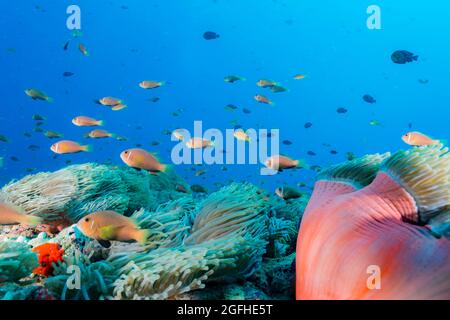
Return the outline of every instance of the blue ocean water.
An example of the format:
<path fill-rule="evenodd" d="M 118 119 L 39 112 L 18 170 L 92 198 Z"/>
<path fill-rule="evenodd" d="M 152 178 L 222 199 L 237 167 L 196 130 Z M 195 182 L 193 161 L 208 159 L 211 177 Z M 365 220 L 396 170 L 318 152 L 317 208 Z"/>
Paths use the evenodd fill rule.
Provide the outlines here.
<path fill-rule="evenodd" d="M 291 140 L 291 145 L 280 144 L 281 153 L 296 159 L 303 158 L 311 165 L 324 166 L 345 161 L 347 151 L 359 155 L 409 148 L 400 138 L 405 132 L 417 130 L 438 138 L 448 139 L 449 102 L 448 77 L 450 65 L 447 61 L 450 5 L 442 1 L 427 3 L 399 0 L 344 1 L 254 0 L 126 1 L 83 0 L 63 1 L 1 1 L 0 25 L 0 56 L 1 78 L 0 135 L 6 136 L 9 142 L 0 142 L 0 157 L 5 158 L 0 173 L 0 184 L 23 177 L 31 172 L 51 171 L 66 167 L 67 163 L 106 162 L 121 165 L 120 152 L 140 144 L 149 151 L 157 152 L 163 162 L 171 164 L 170 152 L 175 143 L 162 131 L 181 127 L 192 129 L 194 120 L 202 120 L 204 128 L 229 129 L 237 122 L 245 128 L 280 129 L 280 140 Z M 301 181 L 312 187 L 316 171 L 310 170 L 286 171 L 274 176 L 260 176 L 261 165 L 229 165 L 225 172 L 222 165 L 195 167 L 208 171 L 197 178 L 190 164 L 172 167 L 190 183 L 200 183 L 214 190 L 214 183 L 242 179 L 264 185 L 269 191 L 282 184 L 295 185 Z M 94 146 L 94 152 L 54 156 L 49 147 L 56 142 L 32 130 L 35 126 L 34 113 L 46 117 L 42 128 L 63 133 L 65 138 Z M 82 136 L 91 129 L 74 126 L 70 120 L 80 114 L 104 120 L 108 131 L 127 137 L 128 141 L 86 139 Z M 81 37 L 74 38 L 66 26 L 66 8 L 73 3 L 81 8 Z M 129 107 L 116 113 L 92 101 L 109 95 L 123 99 Z M 373 4 L 381 8 L 381 30 L 369 30 L 366 25 L 368 6 Z M 403 65 L 394 64 L 389 57 L 398 49 L 411 51 L 419 56 L 419 61 Z M 256 81 L 267 78 L 281 82 L 290 91 L 283 93 L 274 93 L 256 86 Z M 23 91 L 28 88 L 38 88 L 53 98 L 54 102 L 33 101 Z M 165 87 L 144 91 L 138 85 L 141 80 L 167 80 Z M 257 103 L 253 98 L 258 93 L 265 95 L 276 103 L 272 106 Z M 241 75 L 247 79 L 230 85 L 222 81 L 226 75 Z M 221 35 L 218 39 L 206 41 L 203 37 L 204 31 L 213 31 Z M 84 57 L 76 47 L 83 42 L 90 54 Z M 368 93 L 378 101 L 369 105 L 361 97 Z M 228 103 L 239 106 L 233 113 L 223 109 Z M 305 80 L 293 80 L 294 74 L 306 74 Z M 340 107 L 349 110 L 344 114 L 335 112 Z M 303 128 L 306 121 L 313 124 L 311 128 Z M 30 145 L 40 146 L 38 150 L 29 150 Z M 75 73 L 70 77 L 63 77 L 64 72 Z M 69 39 L 68 51 L 62 48 Z M 251 110 L 250 114 L 242 113 L 243 108 Z M 181 108 L 178 117 L 171 114 Z M 160 98 L 158 102 L 149 101 L 155 97 Z M 380 125 L 369 125 L 372 120 Z M 312 150 L 316 156 L 307 155 Z"/>

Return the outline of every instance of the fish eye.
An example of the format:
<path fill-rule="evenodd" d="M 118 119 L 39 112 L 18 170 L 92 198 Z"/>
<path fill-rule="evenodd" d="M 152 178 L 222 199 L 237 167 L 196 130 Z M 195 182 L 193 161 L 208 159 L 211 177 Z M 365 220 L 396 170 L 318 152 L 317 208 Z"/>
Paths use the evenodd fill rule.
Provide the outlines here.
<path fill-rule="evenodd" d="M 128 151 L 123 152 L 126 154 L 128 154 Z"/>
<path fill-rule="evenodd" d="M 85 222 L 89 222 L 90 219 L 89 218 L 85 218 Z"/>

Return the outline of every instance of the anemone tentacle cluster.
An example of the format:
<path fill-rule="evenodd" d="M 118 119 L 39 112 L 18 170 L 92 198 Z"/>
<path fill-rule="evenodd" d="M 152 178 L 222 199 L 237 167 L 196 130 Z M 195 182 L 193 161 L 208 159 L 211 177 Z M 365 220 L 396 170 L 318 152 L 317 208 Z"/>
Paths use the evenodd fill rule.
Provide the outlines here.
<path fill-rule="evenodd" d="M 0 295 L 7 287 L 11 292 L 2 296 L 6 298 L 28 299 L 33 297 L 63 299 L 190 299 L 194 296 L 228 298 L 257 296 L 267 298 L 266 291 L 270 281 L 258 282 L 254 276 L 258 274 L 267 277 L 274 272 L 274 261 L 280 260 L 286 273 L 280 273 L 278 280 L 280 292 L 270 290 L 281 295 L 289 285 L 294 273 L 285 265 L 291 263 L 294 250 L 295 231 L 306 203 L 306 198 L 287 201 L 268 196 L 255 186 L 248 183 L 234 183 L 211 194 L 195 197 L 189 193 L 184 181 L 172 173 L 155 176 L 132 169 L 93 164 L 71 166 L 52 173 L 39 173 L 11 183 L 2 188 L 0 194 L 1 200 L 23 208 L 25 213 L 44 217 L 44 223 L 17 237 L 9 233 L 10 227 L 0 227 L 0 242 L 5 236 L 13 240 L 0 243 L 0 266 L 1 276 Z M 145 244 L 111 241 L 110 247 L 103 247 L 101 243 L 84 235 L 77 226 L 76 221 L 95 210 L 113 210 L 134 220 L 138 227 L 149 231 Z M 41 265 L 38 270 L 38 260 L 34 251 L 39 252 Z M 29 265 L 21 263 L 22 259 L 28 259 Z"/>

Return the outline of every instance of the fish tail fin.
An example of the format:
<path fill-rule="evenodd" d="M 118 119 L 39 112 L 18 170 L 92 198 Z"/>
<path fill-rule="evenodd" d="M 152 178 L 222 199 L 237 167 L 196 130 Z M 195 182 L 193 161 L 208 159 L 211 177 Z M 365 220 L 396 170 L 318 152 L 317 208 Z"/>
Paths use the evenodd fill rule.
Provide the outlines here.
<path fill-rule="evenodd" d="M 142 230 L 138 230 L 136 233 L 136 235 L 135 240 L 141 245 L 145 245 L 146 242 L 150 235 L 150 230 L 148 229 L 144 229 Z"/>
<path fill-rule="evenodd" d="M 170 168 L 170 166 L 165 164 L 161 164 L 160 167 L 160 172 L 166 173 Z"/>
<path fill-rule="evenodd" d="M 110 137 L 116 139 L 117 138 L 117 134 L 113 133 L 110 133 Z"/>
<path fill-rule="evenodd" d="M 296 167 L 299 168 L 310 169 L 310 165 L 305 161 L 307 160 L 301 159 L 297 160 L 295 160 Z"/>
<path fill-rule="evenodd" d="M 34 226 L 40 224 L 41 222 L 42 224 L 43 218 L 36 216 L 31 215 L 27 215 L 25 219 L 25 222 L 26 224 Z"/>
<path fill-rule="evenodd" d="M 417 61 L 419 56 L 417 55 L 412 57 L 414 61 Z"/>
<path fill-rule="evenodd" d="M 46 97 L 46 99 L 45 100 L 50 103 L 53 103 L 54 101 L 54 99 L 50 97 Z"/>
<path fill-rule="evenodd" d="M 89 133 L 85 133 L 83 136 L 83 138 L 90 138 Z"/>
<path fill-rule="evenodd" d="M 244 77 L 240 77 L 238 78 L 242 81 L 246 81 L 247 79 Z"/>
<path fill-rule="evenodd" d="M 448 146 L 448 140 L 444 139 L 439 139 L 441 140 L 436 140 L 436 144 L 439 144 L 440 143 L 444 145 Z"/>
<path fill-rule="evenodd" d="M 85 152 L 92 152 L 93 150 L 93 146 L 91 145 L 84 145 L 86 146 L 82 146 L 82 150 Z"/>
<path fill-rule="evenodd" d="M 98 126 L 105 126 L 105 121 L 103 120 L 101 120 L 97 122 Z"/>
<path fill-rule="evenodd" d="M 167 84 L 167 81 L 160 81 L 159 84 L 161 86 L 163 86 Z"/>

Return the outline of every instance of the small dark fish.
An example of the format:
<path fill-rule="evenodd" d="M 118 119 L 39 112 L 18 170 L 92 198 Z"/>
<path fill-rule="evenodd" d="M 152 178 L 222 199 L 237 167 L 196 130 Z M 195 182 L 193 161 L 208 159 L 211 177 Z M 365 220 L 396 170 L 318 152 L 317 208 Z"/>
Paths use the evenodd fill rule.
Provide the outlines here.
<path fill-rule="evenodd" d="M 25 172 L 30 173 L 36 171 L 37 168 L 27 168 L 26 167 Z"/>
<path fill-rule="evenodd" d="M 72 160 L 66 160 L 65 163 L 67 165 L 72 163 Z"/>
<path fill-rule="evenodd" d="M 10 159 L 11 160 L 16 162 L 19 161 L 19 160 L 20 159 L 15 156 L 11 156 Z"/>
<path fill-rule="evenodd" d="M 228 111 L 233 111 L 237 109 L 238 107 L 232 104 L 229 104 L 225 106 L 224 109 Z"/>
<path fill-rule="evenodd" d="M 322 170 L 321 166 L 315 165 L 313 165 L 309 168 L 312 168 L 310 169 L 316 172 L 320 172 Z"/>
<path fill-rule="evenodd" d="M 45 131 L 43 129 L 39 127 L 36 127 L 33 129 L 34 132 L 41 133 Z"/>
<path fill-rule="evenodd" d="M 393 53 L 392 52 L 391 59 L 392 61 L 397 64 L 404 64 L 419 60 L 418 59 L 418 56 L 413 53 L 410 52 L 405 50 L 398 50 Z"/>
<path fill-rule="evenodd" d="M 277 93 L 289 91 L 287 89 L 283 87 L 278 85 L 273 85 L 275 86 L 271 86 L 269 90 L 274 93 Z"/>
<path fill-rule="evenodd" d="M 26 132 L 24 134 L 25 137 L 29 138 L 33 137 L 32 136 L 30 133 Z"/>
<path fill-rule="evenodd" d="M 32 119 L 38 121 L 42 121 L 46 120 L 46 118 L 38 114 L 34 114 L 32 117 Z"/>
<path fill-rule="evenodd" d="M 429 82 L 429 80 L 425 79 L 420 79 L 417 81 L 421 84 L 428 84 Z"/>
<path fill-rule="evenodd" d="M 238 124 L 234 126 L 234 129 L 241 129 L 244 127 L 242 125 Z"/>
<path fill-rule="evenodd" d="M 293 188 L 289 187 L 280 187 L 282 188 L 277 188 L 275 192 L 278 196 L 285 200 L 294 199 L 302 197 L 303 194 L 299 191 Z"/>
<path fill-rule="evenodd" d="M 134 145 L 139 148 L 143 146 L 142 144 L 138 143 Z"/>
<path fill-rule="evenodd" d="M 202 186 L 198 184 L 195 184 L 190 187 L 193 192 L 200 193 L 208 193 L 207 189 Z"/>
<path fill-rule="evenodd" d="M 154 103 L 155 103 L 159 101 L 161 99 L 158 97 L 154 97 L 149 100 Z"/>
<path fill-rule="evenodd" d="M 252 113 L 250 112 L 252 111 L 246 108 L 244 108 L 242 109 L 243 113 L 248 114 Z"/>
<path fill-rule="evenodd" d="M 70 41 L 68 41 L 64 44 L 63 49 L 65 51 L 67 51 L 69 46 Z"/>
<path fill-rule="evenodd" d="M 41 122 L 36 122 L 35 126 L 36 124 L 36 127 L 40 127 L 45 123 Z"/>
<path fill-rule="evenodd" d="M 230 75 L 229 75 L 224 77 L 224 81 L 228 83 L 233 83 L 240 80 L 246 80 L 243 78 L 238 76 Z"/>
<path fill-rule="evenodd" d="M 134 128 L 137 130 L 141 130 L 144 128 L 140 125 L 139 125 Z"/>
<path fill-rule="evenodd" d="M 63 73 L 63 76 L 66 77 L 70 77 L 74 75 L 74 73 L 69 71 L 67 71 Z"/>
<path fill-rule="evenodd" d="M 337 113 L 342 114 L 346 113 L 349 111 L 345 108 L 341 107 L 337 109 Z"/>
<path fill-rule="evenodd" d="M 304 128 L 308 128 L 312 127 L 313 124 L 311 122 L 307 122 L 304 124 Z"/>
<path fill-rule="evenodd" d="M 347 160 L 350 161 L 355 159 L 357 157 L 351 152 L 347 152 L 346 155 Z"/>
<path fill-rule="evenodd" d="M 316 153 L 312 151 L 308 151 L 307 154 L 310 156 L 315 156 L 316 154 Z"/>
<path fill-rule="evenodd" d="M 408 123 L 408 127 L 410 130 L 413 126 L 413 124 L 412 123 Z"/>
<path fill-rule="evenodd" d="M 284 140 L 281 142 L 285 145 L 292 145 L 293 143 L 289 140 Z"/>
<path fill-rule="evenodd" d="M 334 155 L 338 153 L 336 150 L 330 150 L 330 153 Z"/>
<path fill-rule="evenodd" d="M 210 31 L 207 31 L 203 34 L 203 38 L 206 40 L 212 40 L 216 39 L 220 37 L 220 35 L 214 32 Z"/>
<path fill-rule="evenodd" d="M 376 99 L 374 99 L 371 95 L 367 94 L 366 94 L 363 96 L 363 100 L 366 102 L 371 104 L 376 103 Z"/>
<path fill-rule="evenodd" d="M 5 142 L 5 143 L 9 142 L 9 140 L 6 136 L 2 135 L 0 135 L 0 140 L 1 142 Z"/>
<path fill-rule="evenodd" d="M 149 144 L 152 146 L 157 146 L 161 143 L 158 141 L 153 141 Z"/>

